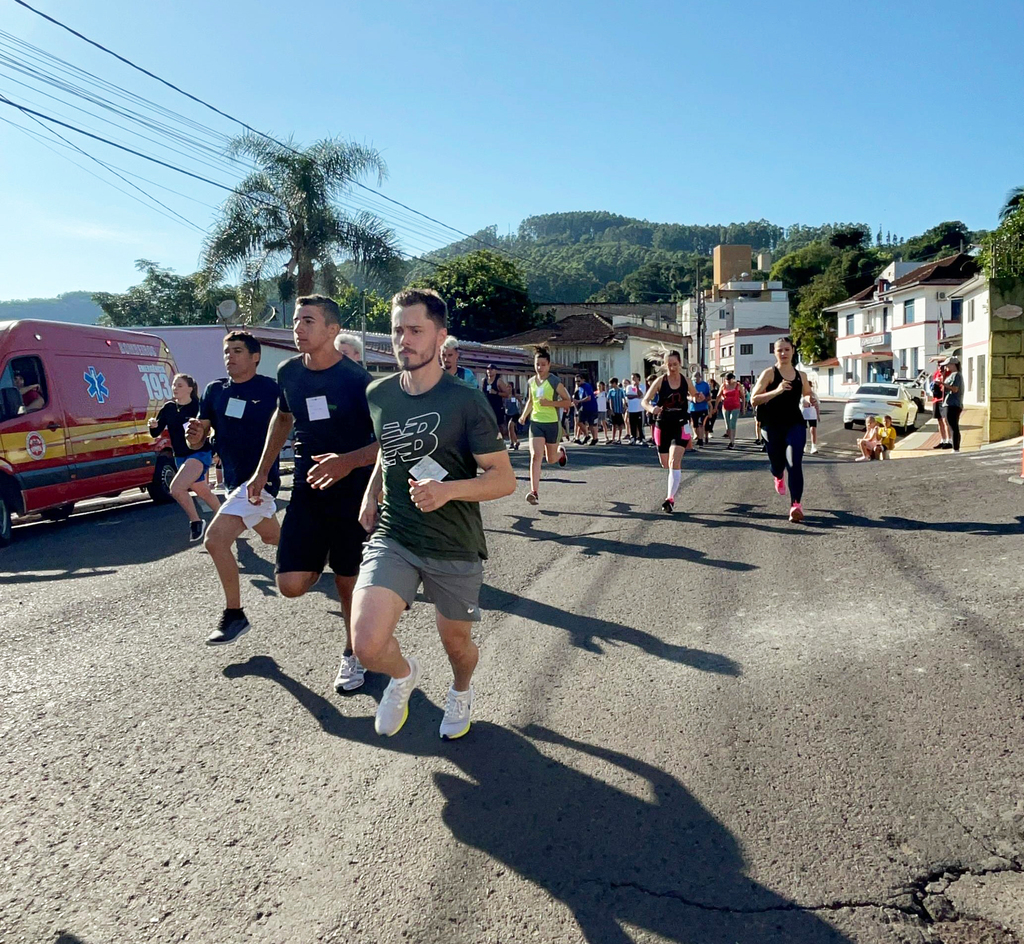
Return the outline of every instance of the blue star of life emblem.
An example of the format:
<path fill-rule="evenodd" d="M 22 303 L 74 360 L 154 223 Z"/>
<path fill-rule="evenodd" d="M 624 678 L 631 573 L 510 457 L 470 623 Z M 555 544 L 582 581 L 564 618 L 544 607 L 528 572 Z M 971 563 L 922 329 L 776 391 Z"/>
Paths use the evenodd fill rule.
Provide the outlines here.
<path fill-rule="evenodd" d="M 96 399 L 98 404 L 103 404 L 110 396 L 109 390 L 105 384 L 105 374 L 97 372 L 95 366 L 90 366 L 83 376 L 87 386 L 88 395 L 92 398 Z"/>

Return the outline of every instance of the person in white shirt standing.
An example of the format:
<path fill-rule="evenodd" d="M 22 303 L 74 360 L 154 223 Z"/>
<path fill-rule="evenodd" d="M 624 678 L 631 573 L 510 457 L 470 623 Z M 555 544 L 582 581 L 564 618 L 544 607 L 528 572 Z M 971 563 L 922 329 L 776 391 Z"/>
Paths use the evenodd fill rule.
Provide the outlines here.
<path fill-rule="evenodd" d="M 815 385 L 812 381 L 810 394 L 802 397 L 801 402 L 802 415 L 807 424 L 810 431 L 810 454 L 815 455 L 818 451 L 818 440 L 817 427 L 820 416 L 819 402 L 815 390 Z"/>
<path fill-rule="evenodd" d="M 633 373 L 631 381 L 625 388 L 627 403 L 627 411 L 631 441 L 639 446 L 645 444 L 643 429 L 643 408 L 642 403 L 647 387 L 641 382 L 640 373 Z"/>

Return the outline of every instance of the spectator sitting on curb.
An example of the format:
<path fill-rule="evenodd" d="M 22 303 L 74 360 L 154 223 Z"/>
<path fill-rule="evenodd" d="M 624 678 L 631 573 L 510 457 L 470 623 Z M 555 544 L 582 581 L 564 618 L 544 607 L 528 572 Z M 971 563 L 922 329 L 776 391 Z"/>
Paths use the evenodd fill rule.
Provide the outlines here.
<path fill-rule="evenodd" d="M 882 446 L 880 439 L 880 429 L 877 418 L 869 415 L 866 420 L 866 429 L 865 436 L 857 440 L 857 444 L 862 454 L 854 460 L 858 462 L 868 461 L 881 454 Z"/>
<path fill-rule="evenodd" d="M 878 458 L 883 459 L 887 458 L 890 452 L 895 446 L 897 435 L 896 430 L 892 424 L 892 416 L 887 414 L 884 418 L 884 424 L 879 431 L 879 440 L 881 447 Z"/>

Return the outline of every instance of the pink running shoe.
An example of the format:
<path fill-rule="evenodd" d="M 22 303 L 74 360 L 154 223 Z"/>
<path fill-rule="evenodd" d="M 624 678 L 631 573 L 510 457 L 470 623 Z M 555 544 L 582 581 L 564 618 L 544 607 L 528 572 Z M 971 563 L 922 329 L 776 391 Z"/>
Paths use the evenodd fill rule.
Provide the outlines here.
<path fill-rule="evenodd" d="M 783 477 L 774 477 L 773 475 L 774 486 L 777 493 L 781 495 L 785 494 L 785 483 Z"/>
<path fill-rule="evenodd" d="M 789 515 L 789 520 L 796 523 L 800 522 L 804 519 L 804 514 L 800 502 L 794 502 L 791 507 Z"/>

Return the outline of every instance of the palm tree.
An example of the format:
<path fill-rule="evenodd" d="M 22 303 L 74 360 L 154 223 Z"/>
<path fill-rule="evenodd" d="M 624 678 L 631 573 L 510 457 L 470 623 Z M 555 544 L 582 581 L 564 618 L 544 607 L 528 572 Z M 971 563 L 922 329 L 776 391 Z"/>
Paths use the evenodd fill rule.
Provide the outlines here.
<path fill-rule="evenodd" d="M 1024 205 L 1024 186 L 1019 186 L 1010 190 L 1007 195 L 1005 202 L 1000 212 L 999 217 L 1000 223 L 1003 223 L 1019 209 Z"/>
<path fill-rule="evenodd" d="M 227 199 L 204 244 L 203 265 L 209 279 L 221 279 L 230 270 L 242 271 L 245 281 L 258 281 L 264 266 L 276 261 L 284 267 L 277 280 L 283 304 L 313 291 L 316 270 L 328 279 L 323 290 L 333 293 L 338 255 L 347 257 L 366 275 L 392 272 L 399 253 L 394 232 L 381 219 L 366 211 L 350 214 L 335 202 L 361 177 L 372 172 L 380 185 L 386 177 L 388 169 L 376 149 L 336 139 L 321 140 L 304 149 L 279 143 L 248 132 L 232 140 L 227 152 L 230 157 L 248 158 L 256 167 Z"/>

